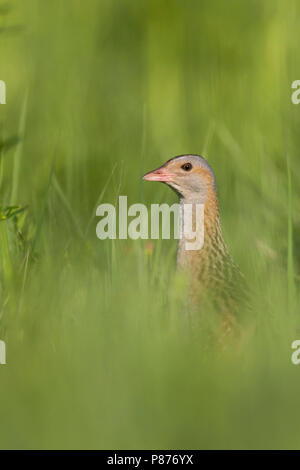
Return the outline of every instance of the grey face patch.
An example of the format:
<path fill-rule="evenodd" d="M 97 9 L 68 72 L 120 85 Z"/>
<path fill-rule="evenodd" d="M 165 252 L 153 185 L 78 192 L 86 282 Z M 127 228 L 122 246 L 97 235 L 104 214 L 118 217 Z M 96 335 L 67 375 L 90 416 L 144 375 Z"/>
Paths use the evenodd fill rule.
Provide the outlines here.
<path fill-rule="evenodd" d="M 201 156 L 196 154 L 182 154 L 184 155 L 180 155 L 170 158 L 166 163 L 166 164 L 171 161 L 178 160 L 182 160 L 184 164 L 184 161 L 189 161 L 195 165 L 197 165 L 201 167 L 209 169 L 213 174 L 213 170 L 212 169 L 204 157 Z"/>
<path fill-rule="evenodd" d="M 197 167 L 204 168 L 208 170 L 212 176 L 213 180 L 213 184 L 215 191 L 217 191 L 215 175 L 212 169 L 208 163 L 205 158 L 199 155 L 191 154 L 186 154 L 177 156 L 176 156 L 168 160 L 165 165 L 172 161 L 176 161 L 184 163 L 191 163 L 193 167 Z M 180 187 L 171 185 L 176 192 L 180 192 L 184 196 L 184 192 L 189 193 L 195 193 L 200 192 L 204 193 L 205 187 L 199 180 L 198 175 L 194 175 L 191 173 L 189 177 L 189 188 Z"/>

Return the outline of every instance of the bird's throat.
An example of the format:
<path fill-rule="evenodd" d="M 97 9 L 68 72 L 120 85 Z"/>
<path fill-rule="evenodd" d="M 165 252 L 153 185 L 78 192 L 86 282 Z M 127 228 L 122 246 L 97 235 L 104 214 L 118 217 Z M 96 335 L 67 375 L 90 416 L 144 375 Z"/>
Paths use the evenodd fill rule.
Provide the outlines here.
<path fill-rule="evenodd" d="M 178 269 L 182 269 L 194 276 L 201 277 L 201 273 L 207 272 L 212 269 L 215 259 L 214 255 L 217 251 L 220 255 L 228 253 L 222 234 L 220 219 L 218 199 L 216 194 L 212 192 L 204 203 L 196 198 L 190 199 L 183 198 L 179 201 L 182 206 L 181 214 L 183 214 L 187 203 L 193 206 L 193 215 L 196 215 L 197 206 L 204 205 L 203 217 L 201 230 L 204 231 L 204 240 L 200 249 L 187 249 L 187 244 L 190 240 L 186 238 L 184 227 L 184 217 L 181 215 L 181 237 L 178 244 L 177 259 L 177 265 Z M 194 219 L 193 221 L 193 231 L 199 230 Z"/>

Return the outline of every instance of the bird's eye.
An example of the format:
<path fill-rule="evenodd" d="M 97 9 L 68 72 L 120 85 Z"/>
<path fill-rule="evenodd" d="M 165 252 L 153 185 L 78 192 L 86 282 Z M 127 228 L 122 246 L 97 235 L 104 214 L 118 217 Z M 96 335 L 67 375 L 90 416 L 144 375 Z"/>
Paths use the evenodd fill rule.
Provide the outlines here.
<path fill-rule="evenodd" d="M 192 164 L 190 163 L 186 163 L 182 165 L 181 168 L 185 171 L 190 171 L 192 168 Z"/>

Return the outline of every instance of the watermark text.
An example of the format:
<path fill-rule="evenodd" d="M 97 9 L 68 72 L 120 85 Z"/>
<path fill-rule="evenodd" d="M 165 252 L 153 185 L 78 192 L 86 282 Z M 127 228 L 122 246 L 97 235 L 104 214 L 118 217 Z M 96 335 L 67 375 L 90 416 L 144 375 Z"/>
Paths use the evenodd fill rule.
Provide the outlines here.
<path fill-rule="evenodd" d="M 4 341 L 0 340 L 0 365 L 5 365 L 6 363 L 6 345 Z"/>
<path fill-rule="evenodd" d="M 106 203 L 98 206 L 96 210 L 96 215 L 102 218 L 97 224 L 96 229 L 97 236 L 100 240 L 111 239 L 125 239 L 129 238 L 134 240 L 141 239 L 158 239 L 160 235 L 162 239 L 171 239 L 173 234 L 173 239 L 183 239 L 185 250 L 199 250 L 203 247 L 204 241 L 204 204 L 196 203 L 175 203 L 170 206 L 166 203 L 162 204 L 151 204 L 150 217 L 147 206 L 141 203 L 132 204 L 128 208 L 127 201 L 127 196 L 119 196 L 118 211 L 114 205 Z M 133 219 L 128 220 L 129 216 Z"/>

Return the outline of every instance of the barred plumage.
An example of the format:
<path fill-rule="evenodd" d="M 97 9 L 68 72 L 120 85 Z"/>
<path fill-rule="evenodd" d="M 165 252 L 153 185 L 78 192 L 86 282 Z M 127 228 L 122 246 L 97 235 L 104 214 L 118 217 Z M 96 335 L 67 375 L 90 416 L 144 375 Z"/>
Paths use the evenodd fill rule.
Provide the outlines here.
<path fill-rule="evenodd" d="M 180 155 L 169 160 L 162 166 L 144 176 L 146 180 L 163 182 L 170 186 L 179 196 L 180 204 L 190 204 L 194 207 L 198 204 L 204 204 L 204 244 L 201 250 L 185 250 L 185 236 L 179 240 L 177 256 L 177 267 L 189 276 L 190 290 L 190 295 L 194 304 L 199 304 L 205 297 L 210 299 L 225 318 L 234 318 L 239 309 L 240 304 L 246 299 L 246 290 L 243 276 L 230 255 L 222 234 L 215 176 L 212 169 L 204 158 L 198 155 Z"/>

